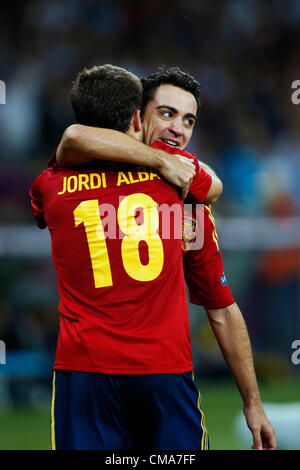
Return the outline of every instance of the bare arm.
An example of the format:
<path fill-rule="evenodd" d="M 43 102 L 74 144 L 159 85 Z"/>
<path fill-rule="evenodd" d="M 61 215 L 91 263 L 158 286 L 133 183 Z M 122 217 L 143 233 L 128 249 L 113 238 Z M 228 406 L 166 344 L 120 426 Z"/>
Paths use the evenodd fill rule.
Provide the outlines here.
<path fill-rule="evenodd" d="M 205 171 L 211 175 L 212 179 L 212 184 L 208 193 L 206 197 L 205 203 L 208 204 L 213 204 L 217 201 L 221 194 L 223 190 L 223 187 L 222 182 L 211 167 L 203 162 L 201 161 L 197 161 L 199 162 L 199 166 L 205 170 Z"/>
<path fill-rule="evenodd" d="M 276 449 L 276 444 L 275 433 L 263 410 L 260 397 L 254 367 L 250 342 L 246 326 L 238 305 L 235 303 L 227 307 L 215 310 L 207 309 L 208 318 L 216 338 L 220 346 L 223 356 L 231 371 L 243 400 L 243 408 L 247 424 L 253 435 L 253 448 L 258 449 Z"/>
<path fill-rule="evenodd" d="M 74 124 L 68 127 L 65 131 L 56 153 L 56 158 L 58 165 L 67 167 L 83 165 L 97 159 L 128 163 L 156 169 L 165 178 L 171 183 L 181 188 L 182 192 L 182 198 L 184 199 L 195 174 L 195 167 L 191 160 L 180 155 L 171 155 L 159 149 L 155 149 L 148 146 L 128 135 L 111 129 L 105 129 Z"/>

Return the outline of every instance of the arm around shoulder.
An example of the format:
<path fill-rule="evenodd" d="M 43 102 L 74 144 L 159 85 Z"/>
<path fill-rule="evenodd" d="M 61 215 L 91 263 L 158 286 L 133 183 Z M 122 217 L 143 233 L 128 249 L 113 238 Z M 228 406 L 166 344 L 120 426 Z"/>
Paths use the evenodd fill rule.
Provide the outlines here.
<path fill-rule="evenodd" d="M 67 167 L 70 166 L 78 166 L 86 164 L 93 160 L 93 157 L 88 155 L 86 145 L 87 145 L 86 141 L 87 137 L 85 136 L 83 128 L 84 128 L 86 133 L 88 128 L 88 127 L 77 124 L 73 124 L 64 131 L 63 135 L 56 152 L 56 160 L 58 165 Z"/>
<path fill-rule="evenodd" d="M 56 159 L 59 166 L 79 166 L 89 163 L 94 160 L 102 160 L 118 162 L 122 162 L 155 168 L 161 164 L 161 151 L 149 147 L 133 137 L 122 132 L 111 129 L 102 128 L 73 124 L 66 129 L 57 150 Z"/>

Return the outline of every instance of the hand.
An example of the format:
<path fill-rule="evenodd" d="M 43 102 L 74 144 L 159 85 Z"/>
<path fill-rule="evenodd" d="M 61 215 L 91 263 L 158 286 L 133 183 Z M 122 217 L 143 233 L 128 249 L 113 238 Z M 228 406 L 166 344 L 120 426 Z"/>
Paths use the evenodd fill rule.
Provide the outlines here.
<path fill-rule="evenodd" d="M 181 188 L 181 199 L 183 200 L 188 195 L 189 187 L 196 173 L 195 165 L 192 159 L 176 154 L 170 154 L 163 152 L 164 156 L 161 160 L 159 168 L 157 168 L 159 172 L 166 180 L 175 185 Z"/>
<path fill-rule="evenodd" d="M 273 450 L 277 447 L 275 434 L 274 430 L 272 426 L 268 420 L 262 407 L 260 402 L 257 404 L 248 406 L 248 407 L 244 406 L 244 413 L 248 427 L 252 433 L 253 438 L 253 442 L 252 449 L 259 450 Z"/>

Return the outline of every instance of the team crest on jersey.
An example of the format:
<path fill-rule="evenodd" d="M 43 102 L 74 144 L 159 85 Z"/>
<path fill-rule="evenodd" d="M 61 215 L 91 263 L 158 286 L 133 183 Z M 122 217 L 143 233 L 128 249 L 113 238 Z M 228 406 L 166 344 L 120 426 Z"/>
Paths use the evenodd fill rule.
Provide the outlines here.
<path fill-rule="evenodd" d="M 226 276 L 225 278 L 225 274 L 223 271 L 222 277 L 221 275 L 220 281 L 223 287 L 224 286 L 227 284 Z"/>
<path fill-rule="evenodd" d="M 190 244 L 194 243 L 196 239 L 196 235 L 197 223 L 195 219 L 191 217 L 184 216 L 183 220 L 182 235 L 182 249 L 186 252 L 189 248 L 189 244 Z"/>

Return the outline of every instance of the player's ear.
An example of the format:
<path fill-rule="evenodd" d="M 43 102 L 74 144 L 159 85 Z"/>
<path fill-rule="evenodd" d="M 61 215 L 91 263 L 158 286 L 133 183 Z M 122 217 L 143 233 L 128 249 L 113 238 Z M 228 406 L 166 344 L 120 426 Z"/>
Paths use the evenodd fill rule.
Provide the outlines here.
<path fill-rule="evenodd" d="M 137 110 L 133 113 L 129 128 L 127 132 L 129 135 L 137 139 L 138 140 L 142 141 L 143 137 L 143 134 L 141 121 L 140 114 L 140 110 Z"/>
<path fill-rule="evenodd" d="M 138 109 L 134 111 L 132 118 L 131 124 L 135 133 L 139 133 L 141 131 L 142 127 L 140 114 L 140 110 Z"/>

